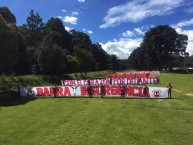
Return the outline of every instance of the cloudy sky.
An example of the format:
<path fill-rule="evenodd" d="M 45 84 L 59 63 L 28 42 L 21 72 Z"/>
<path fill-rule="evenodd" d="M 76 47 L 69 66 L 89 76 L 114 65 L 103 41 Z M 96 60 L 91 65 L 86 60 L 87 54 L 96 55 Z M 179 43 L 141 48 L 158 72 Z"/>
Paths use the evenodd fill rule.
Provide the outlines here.
<path fill-rule="evenodd" d="M 45 23 L 52 17 L 56 17 L 60 18 L 63 22 L 66 30 L 74 29 L 88 34 L 90 37 L 93 43 L 99 42 L 102 46 L 104 50 L 111 54 L 116 54 L 119 58 L 123 59 L 127 59 L 130 53 L 139 46 L 142 40 L 145 33 L 151 28 L 160 25 L 169 25 L 176 29 L 177 32 L 179 33 L 188 35 L 189 39 L 188 41 L 187 52 L 193 55 L 193 0 L 32 0 L 0 0 L 0 6 L 6 6 L 13 12 L 17 19 L 17 25 L 21 25 L 26 23 L 26 19 L 31 9 L 37 11 L 43 19 Z"/>

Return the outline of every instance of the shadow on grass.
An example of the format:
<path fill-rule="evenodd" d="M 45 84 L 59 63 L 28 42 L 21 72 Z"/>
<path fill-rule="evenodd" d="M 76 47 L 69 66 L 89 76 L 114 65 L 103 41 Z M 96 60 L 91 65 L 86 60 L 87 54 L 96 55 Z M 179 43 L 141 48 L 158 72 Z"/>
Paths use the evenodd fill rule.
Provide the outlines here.
<path fill-rule="evenodd" d="M 36 99 L 37 98 L 24 98 L 18 97 L 20 96 L 16 93 L 18 92 L 12 91 L 8 91 L 4 92 L 0 92 L 0 107 L 4 106 L 5 107 L 13 106 L 22 105 L 27 103 Z"/>

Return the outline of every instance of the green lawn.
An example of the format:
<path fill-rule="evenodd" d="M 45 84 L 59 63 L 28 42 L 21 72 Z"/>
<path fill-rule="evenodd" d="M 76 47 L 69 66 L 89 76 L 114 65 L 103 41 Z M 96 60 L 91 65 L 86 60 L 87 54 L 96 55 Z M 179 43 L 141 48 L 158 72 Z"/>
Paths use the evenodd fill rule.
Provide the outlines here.
<path fill-rule="evenodd" d="M 17 100 L 17 103 L 12 103 L 0 106 L 0 144 L 5 145 L 75 145 L 93 145 L 97 144 L 102 145 L 159 145 L 193 145 L 193 95 L 193 74 L 160 74 L 160 84 L 157 86 L 166 86 L 169 81 L 173 86 L 172 99 L 165 99 L 161 100 L 153 99 L 131 99 L 109 98 L 101 98 L 97 97 L 93 98 L 52 98 L 28 100 Z"/>

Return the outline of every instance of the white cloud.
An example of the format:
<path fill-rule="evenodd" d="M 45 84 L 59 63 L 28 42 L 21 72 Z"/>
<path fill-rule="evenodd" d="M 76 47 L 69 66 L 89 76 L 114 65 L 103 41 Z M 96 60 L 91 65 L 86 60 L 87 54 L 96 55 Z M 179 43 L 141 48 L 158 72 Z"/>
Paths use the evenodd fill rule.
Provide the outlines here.
<path fill-rule="evenodd" d="M 135 28 L 131 31 L 132 30 L 128 30 L 124 32 L 123 32 L 121 36 L 126 37 L 139 37 L 140 35 L 140 37 L 144 35 L 145 33 L 149 28 L 150 27 L 145 27 L 143 26 L 139 28 Z"/>
<path fill-rule="evenodd" d="M 123 34 L 122 32 L 122 36 L 127 37 L 132 37 L 134 34 L 132 31 L 129 30 L 125 31 Z"/>
<path fill-rule="evenodd" d="M 63 12 L 67 12 L 68 11 L 64 9 L 60 10 Z"/>
<path fill-rule="evenodd" d="M 140 46 L 140 44 L 142 40 L 142 38 L 130 39 L 132 38 L 127 39 L 129 38 L 121 38 L 120 40 L 114 39 L 117 41 L 110 41 L 106 43 L 105 44 L 101 43 L 103 49 L 110 54 L 114 54 L 118 56 L 121 59 L 128 59 L 129 56 L 133 50 Z"/>
<path fill-rule="evenodd" d="M 188 36 L 188 43 L 186 51 L 189 52 L 190 55 L 193 55 L 193 30 L 183 30 L 183 27 L 190 26 L 192 25 L 193 27 L 193 17 L 192 19 L 184 21 L 182 21 L 176 24 L 170 25 L 174 28 L 175 28 L 178 33 L 183 34 Z"/>
<path fill-rule="evenodd" d="M 56 16 L 56 18 L 62 19 L 62 16 Z"/>
<path fill-rule="evenodd" d="M 83 31 L 89 34 L 93 34 L 93 31 L 85 29 L 83 29 Z"/>
<path fill-rule="evenodd" d="M 78 0 L 78 2 L 85 2 L 85 0 Z"/>
<path fill-rule="evenodd" d="M 180 28 L 176 28 L 176 31 L 181 34 L 187 35 L 188 37 L 188 43 L 187 47 L 186 52 L 189 52 L 190 55 L 193 55 L 193 30 L 183 30 Z"/>
<path fill-rule="evenodd" d="M 72 14 L 74 16 L 80 14 L 77 12 L 73 11 Z"/>
<path fill-rule="evenodd" d="M 192 19 L 184 21 L 182 21 L 174 25 L 172 25 L 172 27 L 177 28 L 181 28 L 187 26 L 193 25 L 193 17 Z"/>
<path fill-rule="evenodd" d="M 174 0 L 176 1 L 168 0 L 141 0 L 135 1 L 137 0 L 133 0 L 124 4 L 110 8 L 108 11 L 107 15 L 104 18 L 105 23 L 99 26 L 101 28 L 114 27 L 124 22 L 137 22 L 147 18 L 150 17 L 154 16 L 167 15 L 171 13 L 175 10 L 175 8 L 182 6 L 185 0 Z"/>
<path fill-rule="evenodd" d="M 93 31 L 89 30 L 88 31 L 87 30 L 88 34 L 93 34 Z"/>
<path fill-rule="evenodd" d="M 73 16 L 65 16 L 63 19 L 63 21 L 67 23 L 74 24 L 76 25 L 78 20 L 78 18 Z"/>
<path fill-rule="evenodd" d="M 65 30 L 69 32 L 69 30 L 70 32 L 73 28 L 65 26 Z"/>

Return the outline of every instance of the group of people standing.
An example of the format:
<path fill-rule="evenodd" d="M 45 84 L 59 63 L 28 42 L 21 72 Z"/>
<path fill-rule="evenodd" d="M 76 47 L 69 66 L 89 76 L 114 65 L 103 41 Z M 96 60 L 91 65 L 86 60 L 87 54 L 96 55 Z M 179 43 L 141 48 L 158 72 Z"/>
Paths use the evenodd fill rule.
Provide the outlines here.
<path fill-rule="evenodd" d="M 91 98 L 92 98 L 94 90 L 94 87 L 93 86 L 89 84 L 87 88 L 88 94 L 90 99 Z M 106 94 L 104 85 L 100 84 L 101 96 L 102 99 L 105 95 Z"/>
<path fill-rule="evenodd" d="M 120 89 L 121 93 L 120 92 L 121 98 L 124 98 L 127 90 L 127 86 L 124 84 L 122 84 Z M 93 97 L 94 87 L 93 86 L 89 84 L 87 87 L 87 91 L 90 99 L 91 98 Z M 149 89 L 147 85 L 145 83 L 143 86 L 143 96 L 146 97 L 150 97 L 149 94 Z M 106 94 L 105 88 L 103 84 L 100 84 L 101 99 L 102 97 L 103 99 Z"/>

